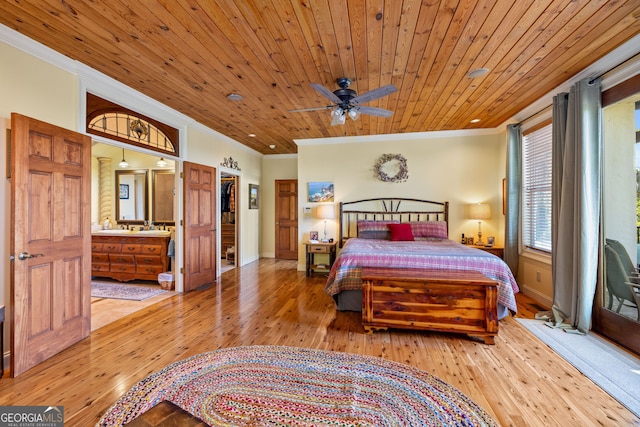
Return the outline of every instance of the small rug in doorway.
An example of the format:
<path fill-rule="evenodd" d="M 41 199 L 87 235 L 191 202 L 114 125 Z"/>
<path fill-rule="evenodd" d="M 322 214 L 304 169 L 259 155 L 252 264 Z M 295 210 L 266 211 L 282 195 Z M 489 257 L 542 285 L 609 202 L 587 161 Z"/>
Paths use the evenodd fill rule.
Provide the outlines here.
<path fill-rule="evenodd" d="M 98 298 L 120 299 L 142 301 L 165 292 L 167 291 L 160 288 L 161 287 L 143 286 L 128 284 L 91 281 L 91 297 Z"/>
<path fill-rule="evenodd" d="M 567 333 L 561 329 L 548 327 L 542 320 L 516 318 L 516 320 L 548 346 L 624 406 L 640 418 L 640 359 L 617 347 L 594 333 L 583 335 Z"/>
<path fill-rule="evenodd" d="M 221 349 L 197 355 L 172 364 L 140 381 L 121 397 L 102 417 L 97 426 L 119 426 L 129 422 L 161 402 L 169 401 L 209 425 L 222 426 L 276 425 L 290 426 L 498 426 L 489 414 L 460 391 L 429 373 L 410 366 L 376 357 L 339 352 L 282 346 L 246 346 Z"/>

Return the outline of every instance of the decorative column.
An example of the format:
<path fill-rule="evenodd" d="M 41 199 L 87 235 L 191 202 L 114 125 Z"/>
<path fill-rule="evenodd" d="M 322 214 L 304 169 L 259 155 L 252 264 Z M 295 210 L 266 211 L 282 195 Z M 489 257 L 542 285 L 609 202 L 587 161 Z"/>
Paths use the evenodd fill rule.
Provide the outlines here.
<path fill-rule="evenodd" d="M 114 217 L 113 196 L 113 189 L 114 175 L 112 167 L 112 159 L 110 158 L 98 157 L 99 165 L 99 222 L 102 223 L 107 216 L 113 221 L 118 220 Z"/>

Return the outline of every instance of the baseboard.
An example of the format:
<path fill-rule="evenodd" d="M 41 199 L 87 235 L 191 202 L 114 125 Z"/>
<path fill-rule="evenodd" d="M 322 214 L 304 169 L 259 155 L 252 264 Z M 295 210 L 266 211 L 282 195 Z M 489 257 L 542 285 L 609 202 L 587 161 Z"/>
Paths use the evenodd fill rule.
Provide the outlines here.
<path fill-rule="evenodd" d="M 548 307 L 552 307 L 553 303 L 552 297 L 547 296 L 549 295 L 544 294 L 537 290 L 529 287 L 525 284 L 521 284 L 520 287 L 521 292 L 525 295 L 533 299 L 539 303 L 543 305 Z"/>

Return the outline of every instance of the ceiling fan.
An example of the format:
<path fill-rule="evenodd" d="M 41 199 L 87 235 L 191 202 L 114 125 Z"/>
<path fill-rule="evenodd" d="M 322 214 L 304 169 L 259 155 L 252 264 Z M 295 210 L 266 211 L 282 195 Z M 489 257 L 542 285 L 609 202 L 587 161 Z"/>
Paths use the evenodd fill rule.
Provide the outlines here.
<path fill-rule="evenodd" d="M 382 117 L 389 117 L 393 115 L 392 111 L 374 107 L 362 106 L 361 104 L 383 97 L 398 90 L 394 85 L 388 85 L 372 90 L 361 95 L 357 95 L 355 91 L 349 88 L 351 81 L 349 78 L 343 77 L 336 80 L 340 88 L 332 92 L 328 89 L 320 84 L 312 83 L 311 86 L 322 95 L 331 101 L 333 105 L 322 107 L 308 108 L 293 110 L 289 112 L 297 112 L 314 111 L 328 109 L 332 109 L 331 115 L 332 117 L 331 126 L 345 124 L 347 114 L 352 120 L 356 120 L 360 114 L 365 114 Z"/>

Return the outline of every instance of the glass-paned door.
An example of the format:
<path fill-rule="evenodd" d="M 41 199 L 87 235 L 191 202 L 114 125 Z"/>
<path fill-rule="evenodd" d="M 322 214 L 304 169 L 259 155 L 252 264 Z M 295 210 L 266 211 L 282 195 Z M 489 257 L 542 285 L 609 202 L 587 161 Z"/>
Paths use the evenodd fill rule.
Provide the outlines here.
<path fill-rule="evenodd" d="M 640 352 L 640 273 L 638 269 L 640 265 L 640 86 L 636 92 L 603 108 L 603 161 L 602 224 L 603 238 L 601 263 L 603 274 L 598 289 L 598 297 L 594 315 L 594 329 L 636 352 Z"/>

